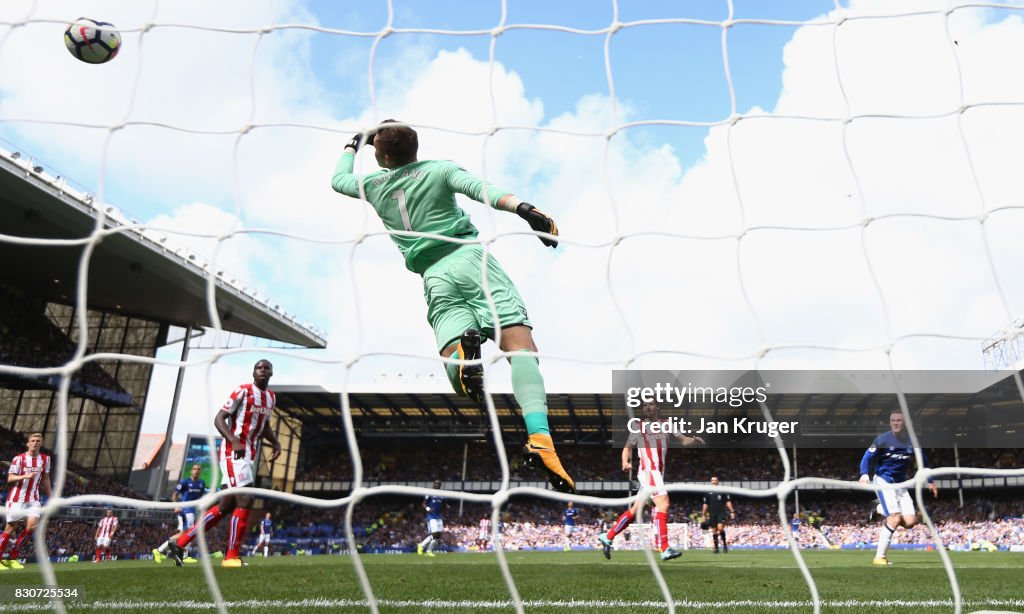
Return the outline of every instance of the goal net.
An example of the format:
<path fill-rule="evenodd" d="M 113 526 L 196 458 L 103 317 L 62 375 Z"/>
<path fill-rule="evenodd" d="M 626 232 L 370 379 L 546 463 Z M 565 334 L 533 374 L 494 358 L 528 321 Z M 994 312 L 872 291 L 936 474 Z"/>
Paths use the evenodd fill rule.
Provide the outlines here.
<path fill-rule="evenodd" d="M 548 391 L 610 391 L 610 370 L 982 369 L 982 349 L 1019 345 L 1024 298 L 1024 207 L 1019 198 L 1024 136 L 1024 14 L 1019 4 L 929 0 L 772 3 L 726 0 L 716 3 L 473 2 L 432 8 L 413 2 L 322 3 L 302 0 L 99 2 L 22 0 L 0 4 L 0 165 L 27 187 L 8 198 L 21 206 L 15 230 L 0 232 L 4 255 L 31 247 L 32 259 L 76 249 L 72 279 L 46 280 L 48 302 L 68 306 L 69 355 L 59 365 L 0 359 L 0 377 L 47 382 L 57 391 L 53 423 L 39 424 L 56 455 L 52 494 L 35 537 L 45 583 L 59 585 L 43 539 L 48 519 L 67 506 L 105 504 L 167 512 L 175 506 L 104 495 L 68 495 L 68 454 L 88 447 L 87 437 L 72 441 L 88 420 L 68 421 L 78 374 L 97 364 L 142 365 L 153 369 L 142 430 L 163 430 L 178 367 L 184 369 L 179 429 L 216 436 L 211 417 L 259 357 L 274 359 L 277 382 L 338 388 L 353 477 L 350 494 L 329 500 L 255 488 L 260 497 L 321 509 L 345 509 L 348 544 L 354 544 L 353 515 L 367 498 L 383 494 L 425 496 L 434 490 L 404 485 L 368 486 L 348 397 L 384 373 L 441 374 L 417 276 L 405 271 L 387 232 L 370 207 L 332 192 L 331 171 L 349 137 L 394 117 L 419 131 L 421 159 L 449 159 L 551 214 L 561 230 L 559 249 L 546 250 L 518 217 L 459 199 L 480 231 L 478 242 L 500 261 L 527 300 Z M 201 317 L 217 335 L 237 329 L 223 303 L 225 291 L 266 311 L 283 328 L 330 341 L 324 350 L 228 348 L 217 341 L 184 359 L 171 347 L 150 355 L 102 344 L 89 334 L 105 324 L 89 308 L 117 288 L 97 287 L 111 266 L 129 287 L 142 268 L 107 251 L 124 237 L 177 258 L 203 288 Z M 779 526 L 807 585 L 806 607 L 827 605 L 790 529 L 786 502 L 797 491 L 864 485 L 819 478 L 807 467 L 798 481 L 781 443 L 779 485 L 769 490 L 723 486 L 717 491 L 764 497 L 779 509 Z M 502 488 L 485 494 L 445 490 L 445 498 L 490 506 L 495 537 L 509 497 L 526 495 L 620 509 L 640 497 L 604 499 L 515 486 L 500 428 L 492 436 Z M 59 42 L 65 25 L 81 15 L 115 24 L 124 39 L 119 57 L 98 67 L 77 62 Z M 92 217 L 94 225 L 56 235 L 29 213 L 34 199 L 57 197 Z M 911 485 L 918 509 L 927 512 L 927 480 L 975 476 L 1018 477 L 1024 471 L 939 467 L 917 472 Z M 924 515 L 951 589 L 935 607 L 965 608 L 956 571 L 931 520 Z M 489 343 L 484 358 L 489 392 L 510 394 L 506 357 Z M 500 540 L 493 540 L 510 607 L 527 610 Z M 378 612 L 379 603 L 359 552 L 351 552 L 364 597 L 351 602 Z M 666 608 L 675 612 L 679 591 L 668 585 L 654 554 L 643 548 Z M 12 297 L 41 294 L 43 284 L 20 277 L 2 289 Z M 671 532 L 673 542 L 698 549 L 704 536 L 680 523 Z M 200 559 L 218 610 L 228 611 L 208 557 Z M 370 147 L 356 155 L 357 175 L 377 169 Z M 670 494 L 704 494 L 706 484 L 671 483 Z M 0 406 L 0 425 L 23 431 L 14 411 Z M 488 395 L 489 425 L 500 427 L 492 396 Z M 921 460 L 913 419 L 906 425 Z"/>

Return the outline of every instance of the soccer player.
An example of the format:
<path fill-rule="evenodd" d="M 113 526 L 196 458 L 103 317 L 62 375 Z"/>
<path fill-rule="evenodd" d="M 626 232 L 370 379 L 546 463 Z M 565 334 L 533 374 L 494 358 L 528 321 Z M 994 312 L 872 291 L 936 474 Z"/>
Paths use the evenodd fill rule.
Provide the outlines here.
<path fill-rule="evenodd" d="M 727 554 L 728 550 L 725 529 L 725 523 L 727 519 L 735 519 L 735 511 L 729 493 L 709 492 L 703 496 L 702 515 L 704 520 L 711 532 L 714 546 L 713 553 L 719 554 L 719 541 L 721 541 L 722 551 Z M 718 476 L 712 476 L 710 482 L 714 487 L 719 484 Z"/>
<path fill-rule="evenodd" d="M 571 551 L 571 536 L 575 530 L 576 522 L 576 518 L 578 515 L 578 511 L 574 506 L 573 502 L 569 501 L 567 504 L 563 514 L 564 551 Z"/>
<path fill-rule="evenodd" d="M 450 161 L 418 160 L 418 134 L 411 128 L 387 119 L 367 137 L 359 132 L 346 146 L 336 166 L 332 182 L 333 190 L 353 198 L 365 198 L 381 219 L 404 258 L 406 267 L 423 278 L 428 321 L 433 329 L 441 357 L 465 361 L 480 360 L 482 342 L 500 330 L 500 349 L 509 356 L 513 393 L 522 410 L 528 436 L 524 465 L 544 470 L 553 488 L 561 492 L 575 492 L 574 481 L 562 466 L 550 435 L 545 387 L 539 367 L 531 323 L 519 292 L 495 259 L 485 254 L 481 245 L 405 234 L 409 232 L 426 233 L 464 241 L 472 240 L 479 234 L 469 217 L 456 203 L 456 193 L 522 217 L 538 235 L 544 246 L 557 247 L 558 228 L 551 217 L 507 191 L 486 183 Z M 445 368 L 453 390 L 481 405 L 484 401 L 483 366 L 449 362 Z M 374 146 L 376 161 L 384 169 L 360 178 L 352 173 L 356 152 L 364 143 Z M 483 268 L 495 312 L 484 288 Z"/>
<path fill-rule="evenodd" d="M 904 482 L 908 479 L 908 472 L 914 459 L 914 450 L 905 427 L 905 419 L 901 411 L 893 410 L 889 417 L 890 430 L 877 436 L 863 456 L 860 465 L 860 484 L 869 483 L 872 462 L 874 466 L 873 484 L 882 485 Z M 873 564 L 883 566 L 891 565 L 886 556 L 891 537 L 901 525 L 909 530 L 919 522 L 913 500 L 906 488 L 877 490 L 884 517 Z M 929 480 L 928 487 L 934 497 L 938 497 L 938 490 L 933 482 Z M 927 463 L 922 450 L 922 459 Z"/>
<path fill-rule="evenodd" d="M 486 551 L 488 542 L 490 538 L 490 518 L 485 516 L 479 521 L 479 530 L 477 542 L 477 545 L 480 551 Z"/>
<path fill-rule="evenodd" d="M 7 483 L 12 484 L 6 502 L 6 526 L 0 536 L 0 571 L 23 568 L 22 564 L 17 560 L 19 551 L 38 523 L 41 512 L 40 486 L 47 497 L 51 497 L 51 484 L 50 480 L 51 458 L 41 452 L 43 437 L 42 433 L 31 433 L 26 441 L 27 450 L 11 461 L 8 473 Z M 16 531 L 20 526 L 21 530 L 18 534 L 8 559 L 3 560 L 3 555 Z"/>
<path fill-rule="evenodd" d="M 598 531 L 602 533 L 606 532 L 613 524 L 617 517 L 614 511 L 610 509 L 606 509 L 601 516 L 598 525 Z"/>
<path fill-rule="evenodd" d="M 435 495 L 427 495 L 424 500 L 424 505 L 426 512 L 426 516 L 428 531 L 427 537 L 417 545 L 417 555 L 425 555 L 432 557 L 436 556 L 433 552 L 435 544 L 439 540 L 444 529 L 441 513 L 443 507 L 444 501 L 442 497 Z M 441 481 L 435 481 L 433 485 L 434 489 L 441 489 Z"/>
<path fill-rule="evenodd" d="M 189 477 L 180 481 L 176 486 L 175 491 L 172 495 L 172 500 L 184 502 L 197 500 L 206 494 L 207 488 L 205 481 L 199 477 L 202 469 L 201 465 L 197 463 L 192 465 Z M 191 506 L 185 506 L 174 509 L 178 521 L 177 532 L 152 552 L 156 563 L 161 564 L 170 545 L 195 525 L 195 508 Z M 197 562 L 192 556 L 187 556 L 187 548 L 182 562 L 191 563 Z"/>
<path fill-rule="evenodd" d="M 273 531 L 273 523 L 271 519 L 271 512 L 266 512 L 264 519 L 260 520 L 259 527 L 260 531 L 256 545 L 252 549 L 253 556 L 258 551 L 261 545 L 263 546 L 263 555 L 266 559 L 269 555 L 269 549 L 270 541 Z"/>
<path fill-rule="evenodd" d="M 652 499 L 655 509 L 654 518 L 658 531 L 656 546 L 661 550 L 661 560 L 666 561 L 679 557 L 682 553 L 670 547 L 668 541 L 667 519 L 670 500 L 667 492 L 664 487 L 664 471 L 668 445 L 668 438 L 673 434 L 660 429 L 656 432 L 651 432 L 649 425 L 660 421 L 658 403 L 649 402 L 641 405 L 641 432 L 631 433 L 624 446 L 621 457 L 622 470 L 627 473 L 632 471 L 632 447 L 638 448 L 639 464 L 638 479 L 642 487 L 647 486 L 654 488 Z M 607 532 L 598 536 L 603 548 L 604 557 L 610 560 L 613 540 L 615 536 L 624 531 L 636 517 L 645 501 L 639 498 L 634 505 L 619 516 Z M 702 438 L 675 434 L 683 446 L 691 446 L 705 443 Z"/>
<path fill-rule="evenodd" d="M 244 384 L 235 389 L 215 418 L 215 426 L 223 438 L 220 450 L 220 464 L 223 488 L 228 489 L 253 485 L 255 480 L 255 460 L 258 453 L 261 437 L 272 445 L 271 463 L 278 458 L 283 449 L 272 430 L 265 428 L 275 406 L 276 396 L 268 386 L 273 373 L 273 365 L 269 360 L 261 359 L 254 364 L 252 384 Z M 227 553 L 221 563 L 222 567 L 236 568 L 244 565 L 239 555 L 252 501 L 251 495 L 229 493 L 222 498 L 220 503 L 210 508 L 202 521 L 205 530 L 210 530 L 225 516 L 231 515 Z M 183 550 L 194 538 L 200 527 L 198 523 L 170 544 L 168 551 L 178 566 L 182 565 Z"/>
<path fill-rule="evenodd" d="M 108 508 L 105 513 L 104 517 L 99 520 L 95 534 L 96 545 L 95 556 L 93 563 L 98 563 L 112 558 L 110 545 L 119 525 L 119 521 L 113 513 L 112 509 Z"/>

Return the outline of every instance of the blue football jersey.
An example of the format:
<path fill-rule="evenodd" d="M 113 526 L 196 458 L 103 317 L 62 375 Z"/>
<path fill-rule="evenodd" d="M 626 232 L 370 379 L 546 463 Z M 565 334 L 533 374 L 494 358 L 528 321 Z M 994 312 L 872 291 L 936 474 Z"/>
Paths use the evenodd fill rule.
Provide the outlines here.
<path fill-rule="evenodd" d="M 874 474 L 891 483 L 903 482 L 909 479 L 909 474 L 914 458 L 914 451 L 909 438 L 905 440 L 901 439 L 891 432 L 887 431 L 875 438 L 872 444 L 865 453 L 860 464 L 860 470 L 862 474 L 869 474 L 872 461 L 875 465 Z M 922 457 L 926 467 L 927 462 L 922 451 Z"/>
<path fill-rule="evenodd" d="M 578 514 L 578 510 L 575 508 L 566 508 L 563 513 L 563 517 L 564 525 L 575 526 L 576 522 L 576 517 Z"/>
<path fill-rule="evenodd" d="M 432 495 L 425 497 L 425 505 L 427 512 L 427 520 L 436 519 L 441 519 L 441 512 L 444 499 L 441 497 Z"/>
<path fill-rule="evenodd" d="M 272 520 L 264 518 L 260 523 L 261 533 L 264 534 L 268 534 L 268 535 L 272 533 L 272 524 L 273 526 Z"/>
<path fill-rule="evenodd" d="M 184 502 L 193 501 L 202 497 L 206 493 L 207 489 L 204 479 L 194 480 L 187 478 L 177 483 L 176 490 L 179 501 Z M 195 512 L 195 507 L 182 507 L 183 512 Z"/>

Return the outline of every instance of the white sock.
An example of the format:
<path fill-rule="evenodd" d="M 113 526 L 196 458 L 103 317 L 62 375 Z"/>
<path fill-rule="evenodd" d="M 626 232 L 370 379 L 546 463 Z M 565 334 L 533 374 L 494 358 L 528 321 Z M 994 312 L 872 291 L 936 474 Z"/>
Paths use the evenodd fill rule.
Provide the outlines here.
<path fill-rule="evenodd" d="M 264 558 L 267 558 L 268 556 L 268 546 L 265 545 L 264 548 Z"/>
<path fill-rule="evenodd" d="M 419 546 L 425 548 L 432 544 L 433 539 L 433 535 L 428 535 L 423 541 L 419 543 Z"/>
<path fill-rule="evenodd" d="M 895 531 L 888 526 L 887 521 L 884 521 L 879 533 L 878 547 L 876 553 L 876 558 L 880 558 L 885 557 L 891 538 Z"/>
<path fill-rule="evenodd" d="M 157 551 L 161 553 L 166 553 L 167 549 L 168 549 L 170 540 L 167 540 L 161 545 L 157 548 Z"/>
<path fill-rule="evenodd" d="M 435 539 L 431 536 L 430 542 L 427 546 L 427 552 L 432 552 L 437 541 L 436 539 Z"/>

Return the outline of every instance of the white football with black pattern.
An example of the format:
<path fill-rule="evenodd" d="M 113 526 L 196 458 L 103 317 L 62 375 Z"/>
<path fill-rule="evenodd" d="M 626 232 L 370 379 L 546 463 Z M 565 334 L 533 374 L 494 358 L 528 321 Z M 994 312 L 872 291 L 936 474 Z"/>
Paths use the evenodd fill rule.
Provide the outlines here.
<path fill-rule="evenodd" d="M 117 55 L 121 47 L 121 35 L 113 25 L 109 23 L 85 18 L 80 18 L 68 25 L 65 34 L 65 43 L 70 53 L 83 62 L 94 64 L 101 64 L 109 61 Z"/>

